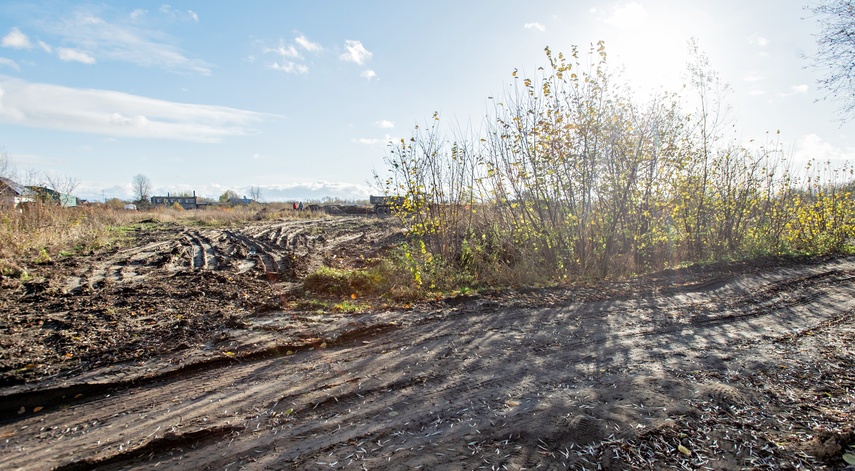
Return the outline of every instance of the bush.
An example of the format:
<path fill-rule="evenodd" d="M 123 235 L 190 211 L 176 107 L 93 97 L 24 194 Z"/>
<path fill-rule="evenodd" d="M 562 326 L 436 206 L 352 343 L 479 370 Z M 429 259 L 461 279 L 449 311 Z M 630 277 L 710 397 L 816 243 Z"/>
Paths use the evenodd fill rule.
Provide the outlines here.
<path fill-rule="evenodd" d="M 686 264 L 795 252 L 824 253 L 845 251 L 855 234 L 855 204 L 846 188 L 853 170 L 809 165 L 805 176 L 797 179 L 786 167 L 777 137 L 760 147 L 743 146 L 722 133 L 721 116 L 710 110 L 726 109 L 717 99 L 727 90 L 694 44 L 687 89 L 699 102 L 696 110 L 684 110 L 685 97 L 665 93 L 641 103 L 607 71 L 605 49 L 600 43 L 589 51 L 587 64 L 574 47 L 569 57 L 546 50 L 548 66 L 532 78 L 515 77 L 510 93 L 494 100 L 495 107 L 479 135 L 457 129 L 450 137 L 440 132 L 440 115 L 435 112 L 426 126 L 416 126 L 410 138 L 388 147 L 388 176 L 375 178 L 386 194 L 404 198 L 395 213 L 408 230 L 410 241 L 393 260 L 421 291 L 450 290 L 463 286 L 533 284 L 576 278 L 622 277 Z"/>

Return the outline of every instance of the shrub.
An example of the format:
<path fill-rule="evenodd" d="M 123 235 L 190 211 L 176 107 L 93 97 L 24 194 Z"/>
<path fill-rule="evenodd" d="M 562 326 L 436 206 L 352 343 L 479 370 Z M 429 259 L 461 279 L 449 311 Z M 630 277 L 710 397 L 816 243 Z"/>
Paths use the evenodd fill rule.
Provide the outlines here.
<path fill-rule="evenodd" d="M 802 180 L 793 176 L 785 165 L 777 136 L 758 148 L 743 146 L 724 134 L 721 97 L 727 90 L 693 43 L 686 98 L 667 93 L 640 102 L 607 71 L 605 48 L 600 43 L 589 50 L 587 64 L 575 47 L 569 57 L 546 50 L 548 65 L 532 79 L 514 75 L 510 92 L 494 100 L 494 109 L 479 134 L 456 128 L 449 137 L 440 132 L 440 114 L 434 113 L 426 126 L 416 126 L 411 137 L 387 148 L 388 175 L 375 178 L 386 194 L 404 198 L 395 210 L 411 239 L 392 260 L 422 292 L 463 286 L 530 284 L 561 281 L 571 277 L 621 277 L 689 263 L 725 260 L 790 251 L 816 253 L 845 251 L 855 234 L 855 204 L 845 188 L 852 178 L 852 169 L 810 166 Z M 690 97 L 697 102 L 696 110 L 683 110 Z"/>

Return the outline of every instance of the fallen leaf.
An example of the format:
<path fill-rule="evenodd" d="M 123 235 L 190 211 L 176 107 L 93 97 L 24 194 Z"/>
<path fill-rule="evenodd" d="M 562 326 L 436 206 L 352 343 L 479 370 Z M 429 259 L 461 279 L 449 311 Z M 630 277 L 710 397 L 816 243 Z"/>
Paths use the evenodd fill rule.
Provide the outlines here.
<path fill-rule="evenodd" d="M 23 406 L 18 410 L 18 414 L 20 415 L 25 413 L 26 411 L 25 407 Z"/>
<path fill-rule="evenodd" d="M 44 408 L 41 406 L 36 406 L 33 410 L 34 413 L 41 411 Z"/>
<path fill-rule="evenodd" d="M 230 351 L 226 351 L 228 352 L 224 352 L 224 355 L 228 357 L 234 357 L 235 355 L 235 353 Z"/>
<path fill-rule="evenodd" d="M 394 411 L 390 411 L 388 415 L 392 417 L 397 416 L 398 414 L 398 412 Z"/>
<path fill-rule="evenodd" d="M 319 345 L 319 348 L 323 349 L 327 348 L 327 344 L 328 343 L 324 342 Z"/>
<path fill-rule="evenodd" d="M 682 445 L 679 445 L 677 449 L 678 449 L 678 451 L 687 456 L 691 455 L 691 451 L 689 449 Z"/>
<path fill-rule="evenodd" d="M 286 355 L 293 355 L 295 352 L 292 350 L 288 350 L 286 353 Z"/>

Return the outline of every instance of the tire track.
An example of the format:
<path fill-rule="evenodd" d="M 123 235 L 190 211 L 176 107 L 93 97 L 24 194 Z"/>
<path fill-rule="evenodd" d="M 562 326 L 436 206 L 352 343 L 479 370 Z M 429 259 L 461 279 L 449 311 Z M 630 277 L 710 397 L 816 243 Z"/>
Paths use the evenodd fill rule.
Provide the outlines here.
<path fill-rule="evenodd" d="M 185 243 L 185 247 L 189 260 L 189 264 L 188 268 L 192 270 L 205 268 L 207 264 L 205 251 L 195 232 L 185 231 L 182 235 Z"/>
<path fill-rule="evenodd" d="M 346 329 L 337 338 L 313 339 L 239 357 L 218 356 L 206 362 L 123 383 L 81 385 L 77 388 L 2 398 L 7 423 L 0 424 L 0 465 L 13 468 L 39 462 L 38 467 L 116 467 L 139 462 L 142 453 L 152 466 L 180 456 L 182 467 L 224 468 L 232 464 L 279 469 L 288 467 L 311 468 L 340 459 L 374 468 L 416 466 L 424 457 L 444 453 L 437 463 L 453 465 L 472 444 L 489 444 L 484 460 L 497 449 L 494 440 L 563 439 L 583 428 L 586 434 L 604 434 L 606 419 L 644 425 L 668 417 L 645 406 L 639 413 L 617 398 L 631 378 L 646 375 L 658 383 L 672 381 L 670 372 L 694 371 L 708 365 L 706 358 L 727 356 L 732 364 L 747 360 L 737 344 L 759 344 L 855 311 L 855 271 L 851 260 L 836 265 L 729 279 L 702 296 L 683 293 L 576 303 L 554 308 L 482 308 L 474 303 L 432 313 L 400 312 Z M 283 267 L 273 256 L 289 253 L 272 241 L 288 232 L 283 225 L 275 239 L 226 231 L 227 241 L 237 245 L 232 254 L 253 248 L 263 269 Z M 552 417 L 555 429 L 532 430 L 525 424 L 533 415 Z M 741 394 L 713 385 L 705 389 L 717 394 Z M 198 248 L 206 255 L 201 235 L 197 235 Z M 25 415 L 16 411 L 26 398 Z M 196 437 L 199 448 L 187 445 Z M 37 405 L 42 413 L 29 414 Z"/>
<path fill-rule="evenodd" d="M 227 231 L 227 235 L 234 240 L 246 247 L 248 251 L 247 258 L 256 260 L 256 267 L 260 269 L 264 274 L 271 274 L 278 275 L 280 272 L 280 267 L 275 256 L 276 250 L 270 248 L 268 244 L 256 238 L 252 238 L 243 234 L 231 231 Z"/>

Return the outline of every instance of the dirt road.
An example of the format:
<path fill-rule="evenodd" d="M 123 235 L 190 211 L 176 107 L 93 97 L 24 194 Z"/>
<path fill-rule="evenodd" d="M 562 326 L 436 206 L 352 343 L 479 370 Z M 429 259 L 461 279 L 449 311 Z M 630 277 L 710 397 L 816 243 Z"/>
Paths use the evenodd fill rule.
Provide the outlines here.
<path fill-rule="evenodd" d="M 117 337 L 115 346 L 91 349 L 91 361 L 64 368 L 61 360 L 38 363 L 11 338 L 47 339 L 70 328 L 45 322 L 74 324 L 65 313 L 45 312 L 26 321 L 4 319 L 3 342 L 23 350 L 6 358 L 7 383 L 0 392 L 0 469 L 670 469 L 844 469 L 843 455 L 855 442 L 852 428 L 855 391 L 855 257 L 669 272 L 628 282 L 486 294 L 448 299 L 410 309 L 349 314 L 278 310 L 275 304 L 314 262 L 352 259 L 396 237 L 388 225 L 372 219 L 347 218 L 295 227 L 291 223 L 227 231 L 177 229 L 153 236 L 139 246 L 93 262 L 80 277 L 81 263 L 46 282 L 41 289 L 17 287 L 5 306 L 24 316 L 29 298 L 41 294 L 41 303 L 80 298 L 64 312 L 96 305 L 97 294 L 114 303 L 124 293 L 153 307 L 137 325 L 111 316 Z M 201 330 L 170 341 L 173 329 L 196 326 Z M 72 338 L 70 363 L 87 354 Z M 127 351 L 124 357 L 104 361 L 104 351 Z M 158 335 L 160 350 L 145 353 Z M 254 300 L 246 303 L 240 290 L 250 292 Z M 89 334 L 81 327 L 74 327 L 77 338 Z M 45 358 L 53 343 L 36 351 Z"/>

